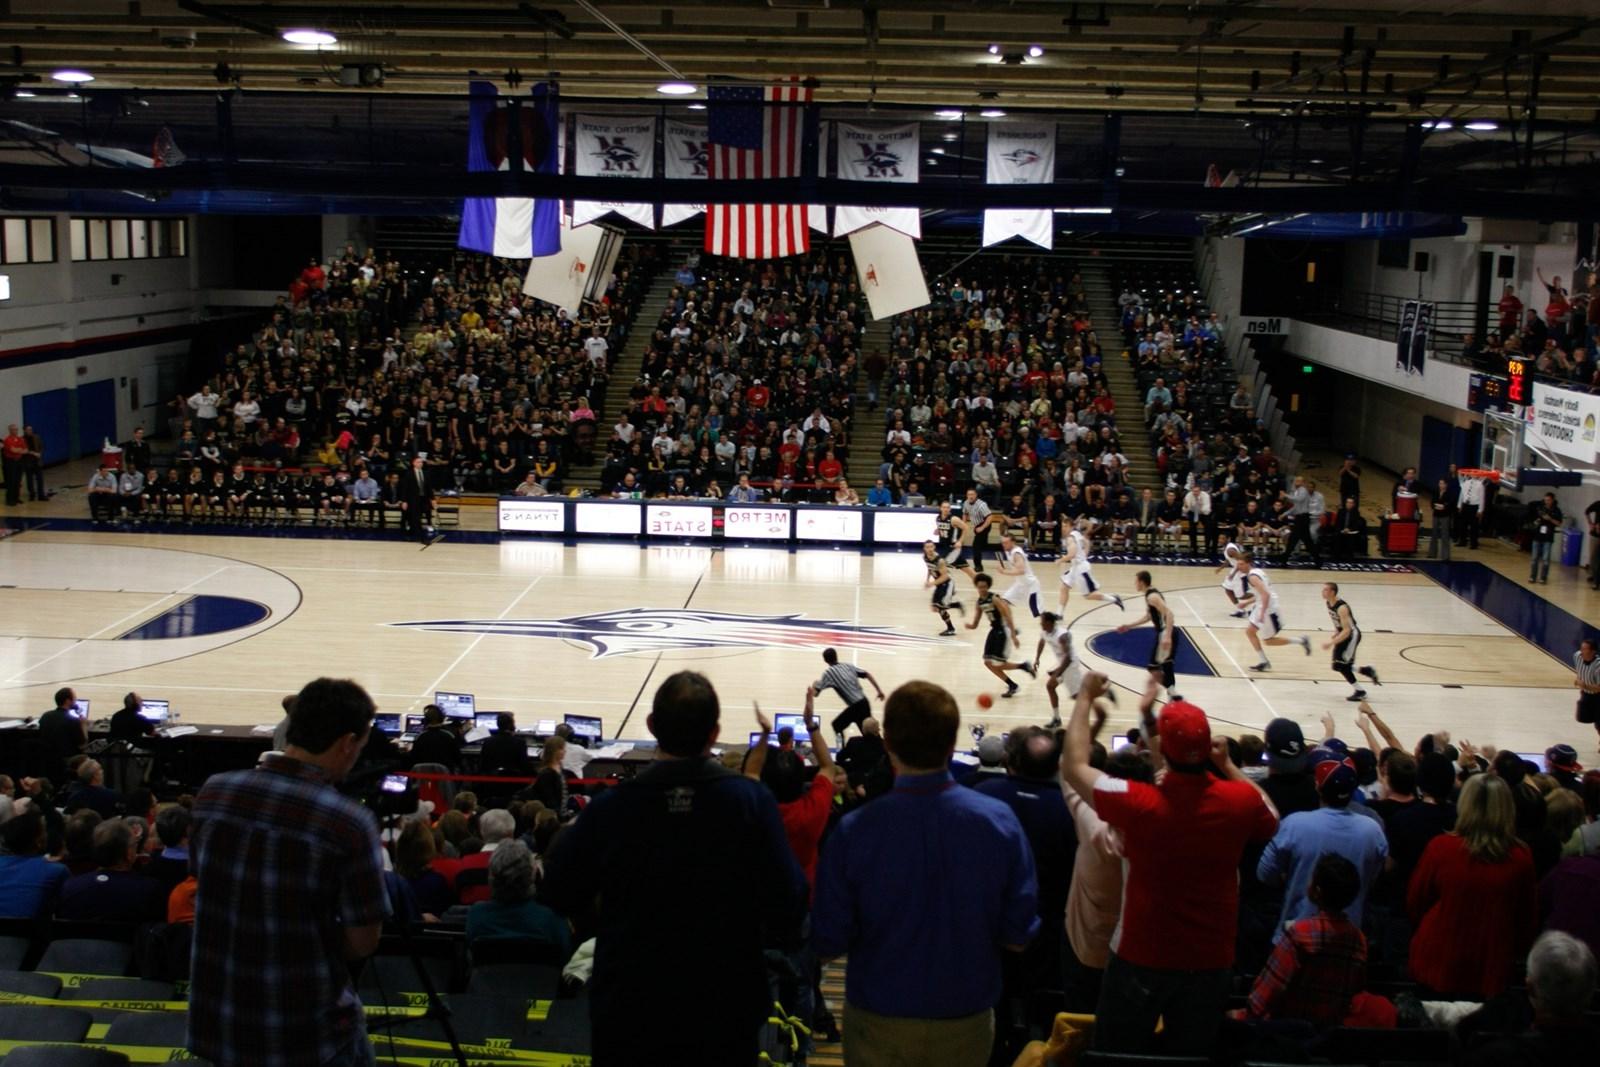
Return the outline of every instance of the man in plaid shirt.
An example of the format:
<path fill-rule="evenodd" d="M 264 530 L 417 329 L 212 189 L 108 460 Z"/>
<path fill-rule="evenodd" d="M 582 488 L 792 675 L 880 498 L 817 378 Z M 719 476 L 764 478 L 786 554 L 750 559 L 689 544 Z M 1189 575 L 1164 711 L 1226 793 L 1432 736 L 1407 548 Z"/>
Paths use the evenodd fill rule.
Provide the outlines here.
<path fill-rule="evenodd" d="M 378 827 L 371 813 L 333 788 L 349 772 L 363 749 L 376 710 L 370 696 L 355 682 L 322 678 L 305 685 L 290 707 L 287 745 L 283 753 L 268 753 L 254 769 L 212 776 L 201 790 L 194 805 L 190 863 L 197 877 L 188 1048 L 221 1067 L 369 1067 L 373 1059 L 348 965 L 374 952 L 389 906 L 384 884 Z"/>
<path fill-rule="evenodd" d="M 1325 853 L 1316 865 L 1307 897 L 1318 907 L 1317 914 L 1289 923 L 1249 993 L 1248 1007 L 1235 1015 L 1252 1021 L 1266 1019 L 1299 1019 L 1320 1027 L 1336 1027 L 1345 1020 L 1353 997 L 1364 989 L 1366 974 L 1366 942 L 1361 931 L 1344 913 L 1355 900 L 1361 885 L 1359 872 L 1351 861 L 1334 853 Z"/>

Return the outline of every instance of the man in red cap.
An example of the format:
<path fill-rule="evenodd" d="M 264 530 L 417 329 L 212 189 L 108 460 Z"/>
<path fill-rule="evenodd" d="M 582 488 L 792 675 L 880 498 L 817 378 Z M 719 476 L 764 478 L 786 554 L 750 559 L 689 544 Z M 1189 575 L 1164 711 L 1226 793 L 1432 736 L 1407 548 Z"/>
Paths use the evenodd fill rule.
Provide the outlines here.
<path fill-rule="evenodd" d="M 1231 986 L 1238 910 L 1238 866 L 1247 843 L 1269 841 L 1278 827 L 1278 817 L 1269 799 L 1232 764 L 1224 739 L 1213 740 L 1205 712 L 1187 701 L 1168 702 L 1152 723 L 1150 719 L 1160 679 L 1152 679 L 1141 704 L 1154 759 L 1168 771 L 1156 786 L 1109 776 L 1090 766 L 1090 709 L 1109 684 L 1103 672 L 1086 675 L 1066 732 L 1062 761 L 1062 781 L 1093 806 L 1100 818 L 1123 834 L 1126 869 L 1122 914 L 1113 938 L 1096 1017 L 1094 1047 L 1105 1051 L 1203 1055 L 1215 1044 Z M 1164 1023 L 1160 1045 L 1155 1031 L 1158 1019 Z"/>

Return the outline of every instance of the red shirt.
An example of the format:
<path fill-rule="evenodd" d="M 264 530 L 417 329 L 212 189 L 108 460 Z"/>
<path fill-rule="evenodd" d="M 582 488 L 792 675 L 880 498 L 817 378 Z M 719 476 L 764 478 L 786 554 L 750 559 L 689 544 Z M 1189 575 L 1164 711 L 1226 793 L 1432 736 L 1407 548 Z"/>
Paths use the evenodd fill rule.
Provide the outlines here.
<path fill-rule="evenodd" d="M 749 388 L 746 393 L 746 404 L 753 409 L 764 409 L 770 401 L 770 391 L 765 385 L 756 385 Z"/>
<path fill-rule="evenodd" d="M 1501 992 L 1508 983 L 1513 967 L 1524 959 L 1539 930 L 1536 878 L 1530 850 L 1517 843 L 1504 863 L 1481 862 L 1470 857 L 1463 839 L 1453 834 L 1441 834 L 1429 842 L 1410 880 L 1406 907 L 1415 927 L 1409 958 L 1410 976 L 1435 992 L 1489 998 Z"/>
<path fill-rule="evenodd" d="M 19 435 L 8 435 L 4 438 L 3 447 L 4 457 L 9 460 L 20 460 L 28 450 L 26 440 Z"/>
<path fill-rule="evenodd" d="M 831 480 L 839 478 L 843 471 L 842 464 L 835 458 L 825 458 L 818 464 L 817 472 L 822 479 Z"/>
<path fill-rule="evenodd" d="M 461 858 L 456 873 L 457 879 L 464 872 L 475 869 L 487 872 L 489 862 L 493 855 L 493 851 L 481 851 Z M 469 905 L 490 899 L 490 892 L 487 881 L 480 885 L 470 885 L 458 888 L 457 893 L 460 904 Z"/>
<path fill-rule="evenodd" d="M 831 811 L 835 786 L 830 776 L 819 772 L 806 792 L 798 800 L 778 805 L 788 843 L 795 858 L 804 871 L 808 885 L 814 888 L 820 841 Z"/>
<path fill-rule="evenodd" d="M 1238 866 L 1246 844 L 1270 840 L 1279 823 L 1262 794 L 1248 782 L 1218 780 L 1212 776 L 1169 771 L 1158 786 L 1104 776 L 1096 784 L 1093 797 L 1096 814 L 1123 834 L 1126 866 L 1122 913 L 1110 944 L 1113 952 L 1131 964 L 1168 970 L 1210 970 L 1230 967 L 1234 960 L 1238 904 Z"/>

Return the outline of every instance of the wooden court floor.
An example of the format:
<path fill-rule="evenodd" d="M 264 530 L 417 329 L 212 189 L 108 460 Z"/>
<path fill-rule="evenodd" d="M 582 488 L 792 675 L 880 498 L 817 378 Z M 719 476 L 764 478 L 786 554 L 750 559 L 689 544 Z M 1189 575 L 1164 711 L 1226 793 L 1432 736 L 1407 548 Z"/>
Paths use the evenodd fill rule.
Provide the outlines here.
<path fill-rule="evenodd" d="M 852 552 L 553 543 L 439 544 L 69 532 L 44 529 L 0 541 L 0 718 L 40 714 L 58 686 L 72 685 L 101 719 L 130 691 L 170 701 L 188 723 L 264 724 L 276 720 L 281 697 L 316 675 L 351 677 L 370 689 L 383 711 L 416 711 L 439 690 L 474 693 L 479 710 L 510 710 L 524 722 L 569 712 L 602 716 L 606 735 L 641 740 L 654 686 L 676 669 L 708 673 L 723 697 L 723 738 L 740 745 L 754 725 L 752 701 L 773 712 L 800 710 L 806 685 L 821 672 L 820 647 L 834 645 L 890 688 L 910 678 L 930 678 L 954 691 L 970 723 L 1004 729 L 1049 718 L 1043 684 L 1018 675 L 1023 691 L 982 711 L 975 698 L 999 690 L 980 662 L 982 629 L 941 639 L 914 552 L 861 556 Z M 1361 660 L 1376 667 L 1384 683 L 1370 697 L 1404 740 L 1441 728 L 1480 744 L 1533 752 L 1562 741 L 1592 755 L 1596 736 L 1572 720 L 1571 674 L 1564 662 L 1423 573 L 1389 572 L 1336 574 L 1364 632 Z M 1288 634 L 1310 633 L 1315 652 L 1277 647 L 1269 676 L 1249 676 L 1250 649 L 1209 566 L 1152 566 L 1194 652 L 1178 688 L 1233 732 L 1260 731 L 1273 716 L 1289 716 L 1320 737 L 1322 714 L 1335 714 L 1342 735 L 1355 739 L 1354 708 L 1320 645 L 1331 628 L 1318 591 L 1329 572 L 1275 571 Z M 1121 637 L 1107 632 L 1140 612 L 1074 598 L 1066 614 L 1080 657 L 1123 687 L 1113 726 L 1132 726 L 1151 631 Z M 1104 587 L 1129 595 L 1136 566 L 1100 564 L 1095 575 Z M 1059 584 L 1055 564 L 1034 564 L 1052 609 Z M 1020 630 L 1030 657 L 1039 631 L 1024 609 Z M 839 701 L 826 694 L 820 706 L 830 716 Z"/>

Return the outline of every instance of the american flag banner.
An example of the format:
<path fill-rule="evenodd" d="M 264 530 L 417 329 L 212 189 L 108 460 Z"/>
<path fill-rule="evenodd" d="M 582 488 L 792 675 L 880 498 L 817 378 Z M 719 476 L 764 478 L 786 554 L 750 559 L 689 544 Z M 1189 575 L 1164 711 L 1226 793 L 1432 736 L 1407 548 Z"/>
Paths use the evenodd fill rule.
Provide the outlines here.
<path fill-rule="evenodd" d="M 812 101 L 812 90 L 797 81 L 775 86 L 713 86 L 708 89 L 708 178 L 756 180 L 801 177 L 806 106 Z M 708 204 L 705 249 L 709 253 L 734 257 L 763 259 L 784 257 L 809 252 L 808 208 L 802 204 Z"/>

